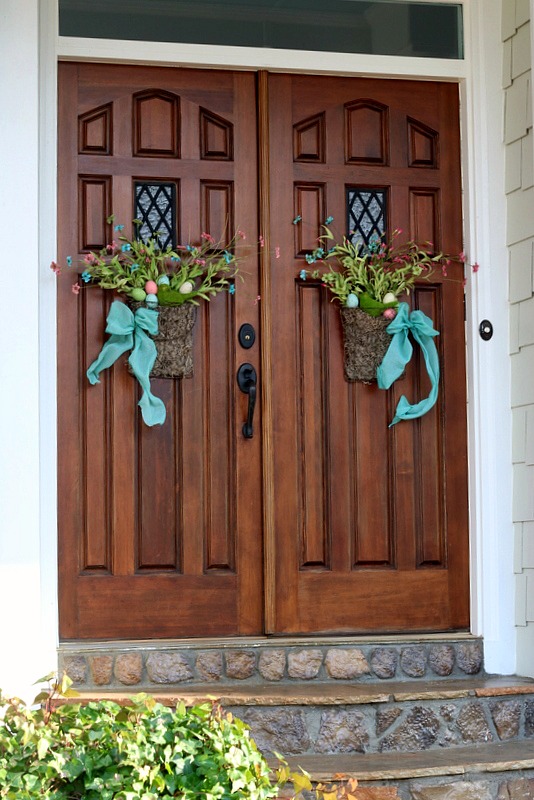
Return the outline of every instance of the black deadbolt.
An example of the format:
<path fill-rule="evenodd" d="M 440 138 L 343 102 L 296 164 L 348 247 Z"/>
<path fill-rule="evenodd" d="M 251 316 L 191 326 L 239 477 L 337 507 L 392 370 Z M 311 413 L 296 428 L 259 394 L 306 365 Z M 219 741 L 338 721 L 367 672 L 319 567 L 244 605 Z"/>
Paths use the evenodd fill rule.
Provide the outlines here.
<path fill-rule="evenodd" d="M 253 345 L 255 341 L 256 336 L 254 328 L 250 323 L 245 323 L 239 328 L 238 338 L 240 345 L 245 349 L 250 349 Z"/>

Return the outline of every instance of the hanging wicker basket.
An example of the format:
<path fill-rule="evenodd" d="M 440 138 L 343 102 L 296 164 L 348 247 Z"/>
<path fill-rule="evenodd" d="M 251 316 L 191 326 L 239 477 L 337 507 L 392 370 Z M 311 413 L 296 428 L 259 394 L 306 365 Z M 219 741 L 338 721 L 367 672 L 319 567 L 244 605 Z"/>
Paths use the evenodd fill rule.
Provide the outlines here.
<path fill-rule="evenodd" d="M 382 317 L 373 317 L 357 308 L 341 308 L 344 345 L 344 368 L 346 380 L 350 382 L 357 381 L 368 383 L 376 381 L 376 372 L 386 353 L 392 337 L 385 331 L 391 321 Z"/>
<path fill-rule="evenodd" d="M 193 337 L 192 332 L 196 317 L 196 306 L 190 303 L 184 303 L 179 306 L 159 306 L 155 309 L 159 312 L 158 323 L 159 333 L 153 337 L 158 354 L 150 374 L 151 378 L 190 378 L 193 374 Z M 130 308 L 134 311 L 145 304 L 129 301 Z"/>

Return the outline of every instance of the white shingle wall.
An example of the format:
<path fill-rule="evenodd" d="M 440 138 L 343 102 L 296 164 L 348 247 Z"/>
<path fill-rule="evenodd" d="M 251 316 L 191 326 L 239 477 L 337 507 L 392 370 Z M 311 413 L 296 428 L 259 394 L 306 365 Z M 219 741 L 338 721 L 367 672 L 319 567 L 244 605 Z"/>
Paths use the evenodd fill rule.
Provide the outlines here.
<path fill-rule="evenodd" d="M 534 191 L 531 68 L 530 0 L 503 0 L 503 78 L 504 100 L 504 140 L 506 153 L 507 235 L 509 259 L 510 344 L 512 367 L 513 451 L 513 510 L 515 534 L 516 610 L 516 624 L 518 628 L 518 673 L 534 675 L 534 287 L 533 280 L 534 258 Z"/>

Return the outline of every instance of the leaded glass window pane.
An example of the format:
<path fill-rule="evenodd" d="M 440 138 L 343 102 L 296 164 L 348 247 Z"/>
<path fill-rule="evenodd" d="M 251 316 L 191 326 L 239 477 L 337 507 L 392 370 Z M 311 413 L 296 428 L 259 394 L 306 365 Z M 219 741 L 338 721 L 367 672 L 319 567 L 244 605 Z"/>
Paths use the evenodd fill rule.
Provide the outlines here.
<path fill-rule="evenodd" d="M 367 188 L 349 188 L 347 192 L 348 230 L 348 237 L 353 244 L 366 250 L 371 243 L 379 239 L 386 233 L 387 211 L 387 194 L 385 189 Z"/>
<path fill-rule="evenodd" d="M 136 233 L 138 238 L 145 241 L 152 236 L 157 237 L 161 248 L 164 249 L 176 243 L 176 187 L 175 183 L 152 182 L 148 183 L 135 182 L 135 204 L 134 217 L 138 220 Z"/>

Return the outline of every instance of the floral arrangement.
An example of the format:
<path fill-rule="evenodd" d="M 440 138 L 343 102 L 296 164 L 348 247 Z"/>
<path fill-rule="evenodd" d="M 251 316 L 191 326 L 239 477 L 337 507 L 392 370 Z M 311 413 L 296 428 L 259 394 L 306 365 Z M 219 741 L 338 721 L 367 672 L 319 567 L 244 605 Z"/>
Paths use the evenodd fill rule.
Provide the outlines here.
<path fill-rule="evenodd" d="M 201 233 L 201 244 L 161 248 L 157 233 L 145 240 L 131 239 L 122 235 L 99 251 L 86 254 L 83 261 L 84 269 L 80 280 L 73 285 L 72 290 L 77 295 L 83 287 L 97 286 L 124 294 L 136 302 L 144 302 L 148 307 L 167 306 L 179 306 L 185 303 L 198 305 L 200 300 L 208 301 L 222 291 L 234 291 L 233 279 L 238 275 L 237 258 L 233 250 L 237 240 L 245 237 L 240 230 L 227 245 L 220 244 L 208 233 Z M 54 261 L 50 267 L 57 273 L 61 270 Z M 115 225 L 115 231 L 121 233 L 124 225 Z M 72 266 L 72 259 L 67 257 L 67 265 Z"/>
<path fill-rule="evenodd" d="M 429 279 L 436 268 L 441 268 L 443 274 L 447 276 L 447 268 L 453 260 L 466 261 L 463 253 L 455 257 L 447 256 L 442 253 L 432 254 L 432 244 L 428 242 L 422 246 L 413 241 L 402 244 L 398 243 L 398 237 L 403 231 L 396 229 L 389 241 L 376 237 L 366 249 L 344 236 L 341 242 L 327 248 L 327 243 L 335 237 L 325 224 L 325 232 L 320 238 L 320 247 L 306 257 L 307 263 L 334 262 L 329 269 L 317 269 L 311 272 L 311 278 L 320 279 L 343 307 L 359 308 L 371 316 L 377 317 L 382 315 L 391 320 L 395 315 L 401 295 L 410 293 L 417 279 Z M 301 279 L 308 276 L 307 270 L 302 270 Z M 478 271 L 478 265 L 474 264 L 473 271 Z"/>

